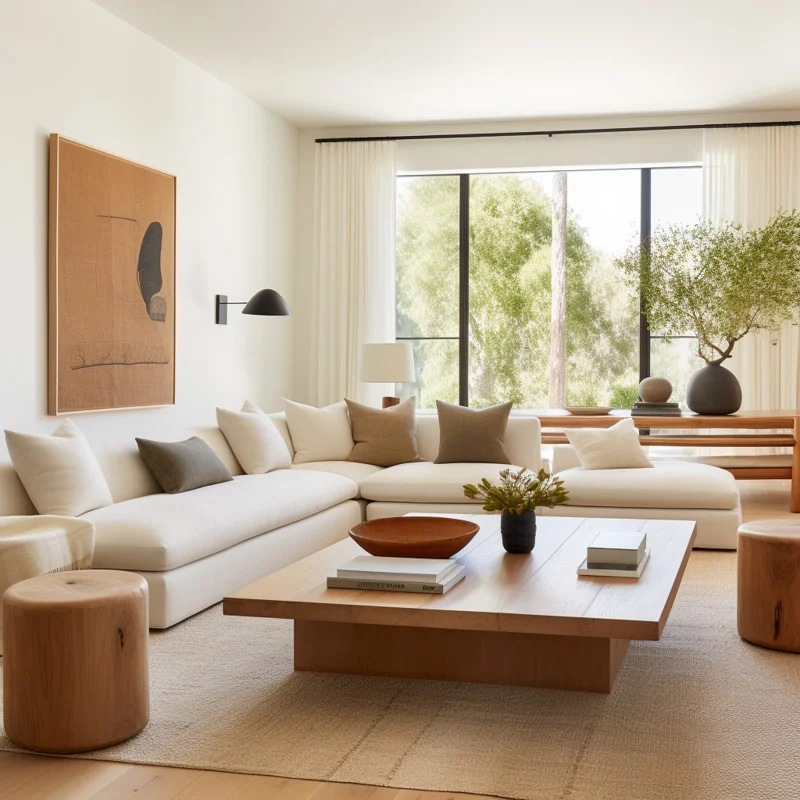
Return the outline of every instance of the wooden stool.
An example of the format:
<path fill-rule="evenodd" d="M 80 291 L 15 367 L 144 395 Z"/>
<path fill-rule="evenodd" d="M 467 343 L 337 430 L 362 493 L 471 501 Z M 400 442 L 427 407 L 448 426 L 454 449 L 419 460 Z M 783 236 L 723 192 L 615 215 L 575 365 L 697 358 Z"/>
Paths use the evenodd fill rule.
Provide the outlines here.
<path fill-rule="evenodd" d="M 800 652 L 800 524 L 790 520 L 762 520 L 743 524 L 738 531 L 738 631 L 742 638 L 755 644 L 777 650 Z"/>
<path fill-rule="evenodd" d="M 17 583 L 6 591 L 3 600 L 4 628 L 4 720 L 7 736 L 21 748 L 50 753 L 76 753 L 105 747 L 124 741 L 140 731 L 149 720 L 148 626 L 148 585 L 142 576 L 121 571 L 92 570 L 64 572 L 39 576 Z"/>

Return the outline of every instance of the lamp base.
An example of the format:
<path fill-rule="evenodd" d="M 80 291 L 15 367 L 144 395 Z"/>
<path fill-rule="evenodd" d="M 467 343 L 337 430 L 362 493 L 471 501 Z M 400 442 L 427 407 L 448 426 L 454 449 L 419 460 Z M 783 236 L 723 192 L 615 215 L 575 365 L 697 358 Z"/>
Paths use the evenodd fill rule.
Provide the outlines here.
<path fill-rule="evenodd" d="M 384 409 L 399 405 L 400 401 L 400 398 L 391 396 L 384 396 L 382 399 L 382 408 Z"/>

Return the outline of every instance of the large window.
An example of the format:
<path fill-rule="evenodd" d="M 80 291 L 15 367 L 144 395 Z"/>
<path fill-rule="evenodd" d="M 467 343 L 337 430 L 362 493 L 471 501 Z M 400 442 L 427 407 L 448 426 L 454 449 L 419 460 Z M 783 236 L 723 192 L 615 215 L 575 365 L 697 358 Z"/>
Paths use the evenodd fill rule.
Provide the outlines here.
<path fill-rule="evenodd" d="M 553 396 L 551 389 L 561 380 L 566 404 L 630 407 L 637 398 L 637 384 L 652 366 L 682 388 L 694 365 L 684 365 L 683 351 L 692 344 L 689 339 L 662 339 L 664 332 L 650 333 L 640 315 L 638 289 L 626 282 L 614 264 L 615 257 L 654 225 L 696 219 L 700 209 L 700 171 L 696 168 L 602 169 L 551 173 L 537 172 L 494 174 L 413 176 L 398 178 L 397 273 L 397 338 L 414 343 L 420 408 L 433 408 L 436 399 L 482 407 L 509 400 L 524 408 L 546 408 Z M 554 268 L 564 275 L 563 350 L 551 352 L 552 317 L 559 317 L 561 305 L 554 305 L 551 283 Z M 553 246 L 553 219 L 560 209 L 567 217 L 562 249 Z"/>

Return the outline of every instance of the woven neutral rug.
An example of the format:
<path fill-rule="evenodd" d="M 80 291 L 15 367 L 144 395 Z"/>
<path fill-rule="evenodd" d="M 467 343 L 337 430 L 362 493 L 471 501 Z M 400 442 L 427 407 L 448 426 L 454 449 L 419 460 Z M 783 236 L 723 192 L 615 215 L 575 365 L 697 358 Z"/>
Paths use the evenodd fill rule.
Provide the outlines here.
<path fill-rule="evenodd" d="M 141 734 L 124 744 L 84 757 L 418 789 L 470 792 L 534 800 L 572 799 L 679 800 L 774 800 L 800 797 L 800 657 L 747 645 L 737 637 L 735 619 L 735 553 L 694 552 L 661 642 L 633 643 L 611 695 L 292 672 L 291 622 L 223 617 L 219 606 L 151 638 L 152 720 Z M 16 749 L 3 735 L 0 749 Z"/>

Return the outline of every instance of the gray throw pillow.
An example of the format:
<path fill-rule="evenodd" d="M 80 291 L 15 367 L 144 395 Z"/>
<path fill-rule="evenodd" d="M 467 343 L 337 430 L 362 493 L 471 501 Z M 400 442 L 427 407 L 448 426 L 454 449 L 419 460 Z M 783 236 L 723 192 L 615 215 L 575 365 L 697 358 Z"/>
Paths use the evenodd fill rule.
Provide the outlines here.
<path fill-rule="evenodd" d="M 420 460 L 417 446 L 415 408 L 416 398 L 412 397 L 395 406 L 384 409 L 374 408 L 346 399 L 352 428 L 352 435 L 355 443 L 348 461 L 364 463 L 386 467 Z"/>
<path fill-rule="evenodd" d="M 146 439 L 136 438 L 138 449 L 145 463 L 164 492 L 172 494 L 233 480 L 232 475 L 219 457 L 205 441 L 196 436 L 181 442 L 160 442 Z"/>
<path fill-rule="evenodd" d="M 511 402 L 484 409 L 472 409 L 436 400 L 439 425 L 439 451 L 434 463 L 480 462 L 485 463 L 510 464 L 510 459 L 504 446 L 504 440 L 508 419 L 512 406 Z"/>

